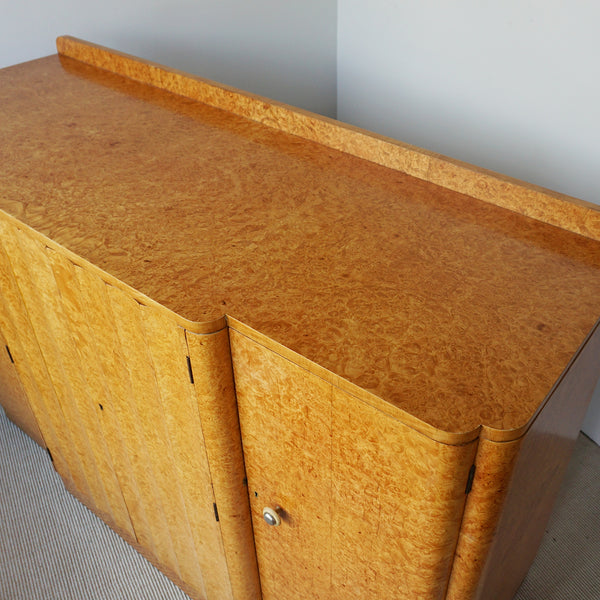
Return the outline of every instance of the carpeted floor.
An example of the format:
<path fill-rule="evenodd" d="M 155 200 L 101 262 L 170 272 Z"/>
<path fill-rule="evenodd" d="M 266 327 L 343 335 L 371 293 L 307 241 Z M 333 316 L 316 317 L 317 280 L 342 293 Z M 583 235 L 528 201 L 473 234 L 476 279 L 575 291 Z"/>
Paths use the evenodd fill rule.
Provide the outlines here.
<path fill-rule="evenodd" d="M 9 421 L 0 408 L 0 600 L 185 600 L 189 598 L 139 555 L 66 491 L 52 467 L 47 454 Z M 600 448 L 585 436 L 581 435 L 557 506 L 536 561 L 514 600 L 600 600 Z"/>

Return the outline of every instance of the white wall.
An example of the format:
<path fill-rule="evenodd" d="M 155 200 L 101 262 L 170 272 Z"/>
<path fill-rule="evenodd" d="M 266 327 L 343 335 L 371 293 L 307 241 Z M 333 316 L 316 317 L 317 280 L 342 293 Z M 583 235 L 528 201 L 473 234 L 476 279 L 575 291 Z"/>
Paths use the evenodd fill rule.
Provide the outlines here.
<path fill-rule="evenodd" d="M 591 0 L 461 0 L 453 2 L 442 0 L 338 0 L 338 118 L 394 138 L 600 204 L 600 4 Z M 583 429 L 600 444 L 600 388 L 596 393 Z"/>
<path fill-rule="evenodd" d="M 0 67 L 55 53 L 55 38 L 62 34 L 69 34 L 285 102 L 331 116 L 336 114 L 336 0 L 256 0 L 252 2 L 237 0 L 107 0 L 94 3 L 80 0 L 0 0 Z"/>
<path fill-rule="evenodd" d="M 348 121 L 411 143 L 592 201 L 600 202 L 600 155 L 598 143 L 600 136 L 600 4 L 591 0 L 504 0 L 500 2 L 488 0 L 370 0 L 338 0 L 338 118 Z"/>

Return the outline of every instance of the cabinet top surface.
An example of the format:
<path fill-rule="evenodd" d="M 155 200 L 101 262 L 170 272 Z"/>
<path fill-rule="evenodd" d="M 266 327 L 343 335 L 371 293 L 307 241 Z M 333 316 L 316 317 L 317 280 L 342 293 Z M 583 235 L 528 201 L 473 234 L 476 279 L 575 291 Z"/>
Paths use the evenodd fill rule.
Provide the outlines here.
<path fill-rule="evenodd" d="M 399 172 L 209 106 L 64 57 L 53 56 L 0 71 L 0 208 L 187 319 L 206 322 L 227 314 L 348 381 L 443 431 L 463 433 L 482 424 L 499 429 L 515 429 L 530 419 L 600 315 L 600 243 Z"/>

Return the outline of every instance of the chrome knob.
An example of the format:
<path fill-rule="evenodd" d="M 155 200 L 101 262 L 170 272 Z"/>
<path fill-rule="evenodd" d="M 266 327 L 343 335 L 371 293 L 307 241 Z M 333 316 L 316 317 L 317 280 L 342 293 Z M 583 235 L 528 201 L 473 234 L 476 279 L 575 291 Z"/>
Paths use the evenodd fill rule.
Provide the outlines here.
<path fill-rule="evenodd" d="M 281 518 L 278 512 L 278 507 L 275 509 L 269 507 L 265 507 L 262 512 L 264 520 L 268 525 L 273 526 L 279 526 L 281 523 Z"/>

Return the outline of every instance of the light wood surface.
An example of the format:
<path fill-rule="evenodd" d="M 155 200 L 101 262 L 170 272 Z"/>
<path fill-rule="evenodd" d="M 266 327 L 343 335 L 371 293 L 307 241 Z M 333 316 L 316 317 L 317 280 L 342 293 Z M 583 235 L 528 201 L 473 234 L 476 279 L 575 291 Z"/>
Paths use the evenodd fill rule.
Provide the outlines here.
<path fill-rule="evenodd" d="M 0 338 L 10 350 L 0 361 L 0 381 L 10 380 L 4 406 L 29 405 L 41 435 L 67 488 L 195 598 L 213 600 L 389 598 L 472 600 L 510 598 L 533 557 L 585 407 L 600 372 L 600 213 L 596 207 L 304 112 L 71 38 L 58 38 L 59 55 L 0 70 L 0 285 Z M 283 525 L 269 528 L 262 519 L 263 506 L 282 507 Z"/>
<path fill-rule="evenodd" d="M 58 53 L 127 77 L 248 118 L 270 127 L 310 140 L 456 191 L 509 209 L 544 222 L 600 240 L 600 224 L 597 205 L 576 199 L 443 156 L 312 113 L 220 84 L 69 36 L 62 36 L 57 39 Z"/>
<path fill-rule="evenodd" d="M 502 432 L 510 440 L 520 436 L 600 314 L 600 243 L 476 199 L 476 189 L 505 195 L 500 179 L 482 184 L 479 170 L 462 167 L 463 194 L 194 100 L 65 57 L 53 57 L 7 69 L 0 74 L 2 115 L 8 123 L 2 153 L 5 170 L 0 208 L 184 318 L 209 330 L 222 329 L 224 314 L 271 339 L 332 374 L 352 394 L 387 402 L 405 421 L 444 442 L 447 434 L 461 434 L 464 442 L 476 438 L 481 424 Z M 586 219 L 595 226 L 600 214 L 588 207 Z M 109 69 L 113 55 L 94 52 Z"/>
<path fill-rule="evenodd" d="M 600 329 L 596 328 L 590 335 L 589 341 L 556 387 L 546 405 L 524 437 L 513 471 L 507 494 L 489 552 L 485 552 L 487 559 L 474 596 L 475 600 L 486 600 L 491 597 L 501 600 L 510 600 L 516 592 L 536 554 L 572 452 L 580 427 L 593 392 L 597 384 L 600 367 Z"/>
<path fill-rule="evenodd" d="M 0 404 L 3 408 L 7 417 L 42 447 L 46 447 L 35 416 L 33 412 L 14 366 L 14 358 L 0 328 Z M 6 352 L 1 352 L 3 346 Z"/>
<path fill-rule="evenodd" d="M 198 409 L 202 423 L 215 498 L 215 509 L 218 514 L 232 597 L 236 600 L 255 600 L 260 598 L 260 585 L 258 577 L 251 520 L 249 509 L 248 491 L 239 426 L 236 395 L 232 367 L 228 331 L 224 329 L 214 334 L 201 335 L 188 332 L 186 336 L 194 381 Z"/>
<path fill-rule="evenodd" d="M 523 441 L 523 437 L 507 442 L 496 442 L 486 439 L 479 440 L 475 462 L 476 467 L 471 490 L 467 499 L 447 593 L 446 600 L 469 600 L 474 599 L 489 552 L 498 528 L 498 524 L 506 499 L 516 460 Z M 510 576 L 504 572 L 503 577 Z"/>
<path fill-rule="evenodd" d="M 162 406 L 172 452 L 172 461 L 170 465 L 163 464 L 166 483 L 169 479 L 169 473 L 174 470 L 181 484 L 182 499 L 185 505 L 181 510 L 188 520 L 193 542 L 188 548 L 195 548 L 202 572 L 206 597 L 225 600 L 237 597 L 231 583 L 234 572 L 239 578 L 239 572 L 235 570 L 236 565 L 231 565 L 225 552 L 223 523 L 216 521 L 213 507 L 217 490 L 217 479 L 213 474 L 219 475 L 219 464 L 215 465 L 210 461 L 216 452 L 214 445 L 220 446 L 223 442 L 215 435 L 211 438 L 199 401 L 195 384 L 207 372 L 212 373 L 215 367 L 225 369 L 229 363 L 228 357 L 223 363 L 211 356 L 212 360 L 199 360 L 196 366 L 197 378 L 192 386 L 189 375 L 187 357 L 189 353 L 186 336 L 188 332 L 179 327 L 173 327 L 169 317 L 147 307 L 141 307 L 148 342 L 152 355 L 157 382 L 161 392 Z M 244 574 L 250 582 L 255 574 L 252 570 Z M 173 518 L 181 521 L 181 514 L 174 513 Z M 185 545 L 181 550 L 184 557 L 186 550 Z M 240 595 L 240 599 L 253 597 Z"/>
<path fill-rule="evenodd" d="M 191 597 L 213 600 L 255 600 L 259 595 L 239 436 L 225 422 L 221 428 L 201 422 L 226 404 L 207 406 L 205 394 L 199 396 L 189 375 L 186 332 L 168 310 L 140 303 L 140 298 L 100 277 L 96 271 L 73 263 L 61 249 L 48 246 L 40 236 L 8 219 L 0 219 L 0 280 L 2 284 L 0 323 L 15 360 L 14 367 L 27 390 L 38 422 L 58 470 L 67 488 L 178 582 L 182 582 Z M 221 329 L 217 352 L 202 351 L 193 355 L 198 381 L 214 382 L 219 369 L 225 369 L 229 395 L 218 385 L 211 391 L 216 400 L 229 397 L 229 414 L 235 409 L 227 333 Z M 233 473 L 222 468 L 227 461 L 238 469 L 237 487 L 224 483 Z M 219 499 L 224 522 L 215 519 L 215 497 Z M 7 408 L 19 399 L 11 396 Z M 209 467 L 209 456 L 216 462 Z"/>
<path fill-rule="evenodd" d="M 462 517 L 467 479 L 477 446 L 475 442 L 460 446 L 441 445 L 358 400 L 232 329 L 232 352 L 245 461 L 263 596 L 265 600 L 295 600 L 299 598 L 347 599 L 366 598 L 432 600 L 444 597 Z M 264 507 L 282 507 L 282 526 L 267 526 L 261 513 Z"/>
<path fill-rule="evenodd" d="M 73 372 L 85 380 L 80 385 L 79 407 L 86 419 L 86 427 L 88 434 L 94 441 L 99 469 L 110 506 L 110 524 L 131 538 L 134 534 L 131 516 L 126 503 L 120 481 L 122 477 L 120 461 L 122 454 L 122 447 L 114 443 L 114 435 L 105 419 L 99 419 L 100 413 L 111 405 L 110 379 L 106 377 L 101 361 L 102 351 L 97 345 L 98 336 L 93 334 L 94 309 L 86 305 L 86 296 L 82 292 L 78 275 L 78 268 L 59 252 L 46 247 L 45 250 L 55 281 L 53 288 L 55 298 L 61 298 L 62 307 L 56 306 L 55 310 L 63 314 L 62 326 L 69 336 L 64 341 L 64 352 L 70 352 L 71 368 L 76 367 Z M 96 512 L 101 508 L 96 505 Z M 88 503 L 94 502 L 90 497 Z"/>
<path fill-rule="evenodd" d="M 539 416 L 524 436 L 508 443 L 499 443 L 484 438 L 480 440 L 475 461 L 476 472 L 465 510 L 448 593 L 447 600 L 461 600 L 467 598 L 482 600 L 492 597 L 499 600 L 510 600 L 515 594 L 535 556 L 579 431 L 588 404 L 597 382 L 600 368 L 600 330 L 598 326 L 590 335 L 589 340 L 555 388 Z"/>
<path fill-rule="evenodd" d="M 34 321 L 30 318 L 15 272 L 23 262 L 19 245 L 12 226 L 0 219 L 0 273 L 2 284 L 2 309 L 0 313 L 4 334 L 10 346 L 15 362 L 16 368 L 45 441 L 53 459 L 54 466 L 65 482 L 89 495 L 90 493 L 75 446 L 70 429 L 66 423 L 62 408 L 51 380 L 50 374 L 34 331 Z"/>

